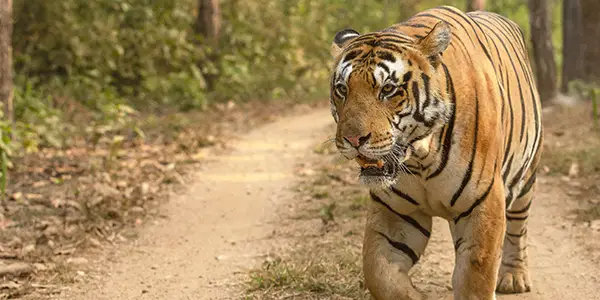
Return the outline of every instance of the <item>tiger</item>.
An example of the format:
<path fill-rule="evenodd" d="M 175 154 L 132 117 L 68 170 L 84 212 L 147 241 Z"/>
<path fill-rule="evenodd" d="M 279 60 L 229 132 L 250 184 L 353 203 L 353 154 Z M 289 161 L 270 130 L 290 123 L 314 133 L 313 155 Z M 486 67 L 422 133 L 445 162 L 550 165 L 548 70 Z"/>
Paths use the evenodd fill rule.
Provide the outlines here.
<path fill-rule="evenodd" d="M 536 182 L 536 173 L 542 150 L 542 134 L 541 105 L 522 30 L 516 23 L 496 13 L 480 11 L 466 13 L 452 6 L 441 6 L 420 12 L 405 21 L 380 31 L 363 34 L 349 28 L 338 31 L 330 48 L 333 60 L 330 84 L 331 113 L 335 122 L 335 144 L 340 154 L 348 160 L 355 160 L 360 168 L 359 181 L 368 187 L 370 197 L 363 242 L 362 259 L 365 286 L 373 300 L 425 299 L 426 295 L 417 290 L 407 274 L 423 254 L 431 234 L 433 217 L 440 217 L 448 221 L 454 244 L 455 263 L 452 279 L 453 299 L 495 299 L 497 293 L 523 293 L 531 291 L 532 284 L 528 265 L 527 242 L 527 224 Z"/>

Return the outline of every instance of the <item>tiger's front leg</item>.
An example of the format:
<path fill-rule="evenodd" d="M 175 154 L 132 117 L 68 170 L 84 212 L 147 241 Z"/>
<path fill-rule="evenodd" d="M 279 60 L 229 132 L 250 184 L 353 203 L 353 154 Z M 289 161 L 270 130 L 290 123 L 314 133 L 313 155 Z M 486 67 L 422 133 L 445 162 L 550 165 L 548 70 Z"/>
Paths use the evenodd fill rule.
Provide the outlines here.
<path fill-rule="evenodd" d="M 421 300 L 425 298 L 413 286 L 407 272 L 419 259 L 423 253 L 429 239 L 432 225 L 432 218 L 418 210 L 406 215 L 395 212 L 373 194 L 368 216 L 363 247 L 363 267 L 365 279 L 365 283 L 371 294 L 371 299 L 382 300 Z"/>
<path fill-rule="evenodd" d="M 481 196 L 475 199 L 471 207 L 450 221 L 450 226 L 454 240 L 456 261 L 452 280 L 454 293 L 454 300 L 490 300 L 495 299 L 495 291 L 502 250 L 503 239 L 505 228 L 504 201 L 504 192 L 499 180 L 496 180 L 496 184 L 491 185 Z"/>

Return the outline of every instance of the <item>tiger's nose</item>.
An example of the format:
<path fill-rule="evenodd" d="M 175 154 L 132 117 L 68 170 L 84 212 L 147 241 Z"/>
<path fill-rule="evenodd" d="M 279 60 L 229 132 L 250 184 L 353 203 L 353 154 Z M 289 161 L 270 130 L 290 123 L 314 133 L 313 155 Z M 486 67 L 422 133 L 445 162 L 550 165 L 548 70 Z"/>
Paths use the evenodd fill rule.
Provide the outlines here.
<path fill-rule="evenodd" d="M 371 135 L 371 133 L 368 134 L 364 136 L 344 136 L 344 139 L 350 143 L 353 147 L 358 148 L 364 144 L 370 139 Z"/>

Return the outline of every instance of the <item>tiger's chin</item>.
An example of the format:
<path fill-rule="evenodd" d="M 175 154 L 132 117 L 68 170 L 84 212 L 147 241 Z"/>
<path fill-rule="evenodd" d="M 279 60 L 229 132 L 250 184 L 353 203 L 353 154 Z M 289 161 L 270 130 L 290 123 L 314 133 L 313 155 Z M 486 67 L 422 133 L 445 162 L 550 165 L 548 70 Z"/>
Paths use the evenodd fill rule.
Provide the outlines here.
<path fill-rule="evenodd" d="M 385 162 L 382 167 L 368 166 L 370 167 L 361 167 L 359 178 L 361 184 L 365 185 L 371 188 L 383 188 L 391 186 L 395 183 L 396 180 L 398 167 L 391 162 Z"/>
<path fill-rule="evenodd" d="M 362 171 L 361 172 L 360 176 L 359 174 L 359 179 L 360 183 L 370 188 L 386 188 L 391 186 L 395 184 L 396 180 L 396 176 L 389 176 L 383 175 L 379 176 L 369 175 L 364 175 Z"/>

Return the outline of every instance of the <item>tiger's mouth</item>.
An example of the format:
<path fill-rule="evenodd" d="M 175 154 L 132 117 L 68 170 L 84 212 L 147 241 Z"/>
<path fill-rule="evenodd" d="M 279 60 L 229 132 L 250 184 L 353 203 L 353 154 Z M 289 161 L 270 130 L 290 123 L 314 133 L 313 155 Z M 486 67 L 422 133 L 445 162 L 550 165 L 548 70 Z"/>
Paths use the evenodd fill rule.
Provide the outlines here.
<path fill-rule="evenodd" d="M 401 153 L 392 153 L 375 159 L 366 157 L 360 153 L 355 159 L 360 167 L 360 171 L 359 178 L 362 183 L 369 186 L 389 186 L 393 184 L 399 172 L 402 168 L 402 163 L 410 158 L 411 150 L 407 149 Z"/>
<path fill-rule="evenodd" d="M 360 167 L 360 176 L 362 180 L 365 177 L 395 177 L 396 173 L 396 167 L 394 162 L 386 159 L 384 157 L 377 159 L 371 159 L 359 154 L 355 159 Z"/>

